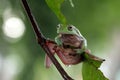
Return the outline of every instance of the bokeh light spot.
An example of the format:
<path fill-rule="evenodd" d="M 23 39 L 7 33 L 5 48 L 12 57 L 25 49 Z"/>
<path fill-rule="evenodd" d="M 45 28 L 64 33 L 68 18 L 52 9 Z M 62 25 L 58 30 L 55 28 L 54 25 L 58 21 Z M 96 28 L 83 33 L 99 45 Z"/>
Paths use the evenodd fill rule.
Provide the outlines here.
<path fill-rule="evenodd" d="M 24 34 L 25 30 L 25 26 L 23 22 L 20 18 L 14 17 L 10 17 L 12 18 L 8 18 L 7 21 L 6 19 L 3 25 L 3 31 L 6 36 L 12 38 L 16 38 L 14 39 L 19 38 Z"/>

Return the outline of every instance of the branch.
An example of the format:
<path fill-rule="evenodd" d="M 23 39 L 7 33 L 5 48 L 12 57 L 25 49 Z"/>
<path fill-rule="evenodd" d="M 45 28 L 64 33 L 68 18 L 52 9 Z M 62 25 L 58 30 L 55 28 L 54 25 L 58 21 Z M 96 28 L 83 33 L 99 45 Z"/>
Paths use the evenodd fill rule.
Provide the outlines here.
<path fill-rule="evenodd" d="M 57 60 L 51 52 L 46 44 L 47 41 L 50 41 L 46 39 L 41 32 L 38 25 L 37 24 L 37 23 L 31 12 L 27 2 L 26 0 L 22 0 L 22 3 L 25 10 L 28 16 L 28 17 L 30 20 L 34 31 L 39 44 L 40 44 L 40 45 L 44 50 L 51 60 L 59 72 L 63 78 L 65 80 L 73 80 L 65 71 Z"/>

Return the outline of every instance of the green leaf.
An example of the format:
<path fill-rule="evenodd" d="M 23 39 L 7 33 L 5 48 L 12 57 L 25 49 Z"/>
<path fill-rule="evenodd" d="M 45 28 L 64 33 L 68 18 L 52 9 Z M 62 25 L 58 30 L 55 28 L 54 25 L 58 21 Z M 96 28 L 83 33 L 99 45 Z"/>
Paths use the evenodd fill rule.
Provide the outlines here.
<path fill-rule="evenodd" d="M 60 9 L 61 8 L 61 4 L 65 1 L 63 0 L 45 0 L 47 4 L 53 11 L 61 22 L 62 24 L 66 24 L 66 22 L 67 22 L 65 17 L 62 13 Z"/>
<path fill-rule="evenodd" d="M 83 80 L 108 80 L 98 68 L 99 68 L 101 64 L 104 60 L 105 59 L 101 59 L 95 56 L 90 54 L 84 53 L 84 55 L 85 61 L 83 62 L 82 69 Z"/>
<path fill-rule="evenodd" d="M 69 0 L 70 3 L 73 8 L 74 6 L 74 5 L 72 1 L 73 0 Z"/>

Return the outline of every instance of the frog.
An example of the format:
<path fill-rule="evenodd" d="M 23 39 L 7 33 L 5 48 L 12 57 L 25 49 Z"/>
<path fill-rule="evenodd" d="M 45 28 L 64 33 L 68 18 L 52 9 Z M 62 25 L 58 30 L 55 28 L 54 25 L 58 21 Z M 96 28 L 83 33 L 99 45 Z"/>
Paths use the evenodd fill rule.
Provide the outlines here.
<path fill-rule="evenodd" d="M 55 36 L 55 43 L 57 44 L 49 43 L 48 46 L 50 50 L 53 54 L 54 56 L 55 54 L 56 53 L 60 59 L 63 63 L 63 64 L 68 65 L 74 65 L 80 63 L 82 60 L 82 55 L 81 57 L 82 53 L 84 53 L 87 49 L 87 42 L 85 38 L 84 38 L 80 32 L 75 26 L 71 25 L 67 25 L 59 24 L 57 27 L 57 32 L 58 34 L 56 38 Z M 49 57 L 46 55 L 45 62 L 46 67 L 48 68 L 50 67 L 52 63 Z"/>
<path fill-rule="evenodd" d="M 85 61 L 83 60 L 88 59 L 84 56 L 87 55 L 89 59 L 102 62 L 103 61 L 105 60 L 103 59 L 102 59 L 91 54 L 91 52 L 87 47 L 87 42 L 85 38 L 84 38 L 80 32 L 75 26 L 71 25 L 67 25 L 59 24 L 57 28 L 57 32 L 58 34 L 56 38 L 55 36 L 55 43 L 54 41 L 50 42 L 47 43 L 49 49 L 52 54 L 55 55 L 55 53 L 56 53 L 58 57 L 59 57 L 63 64 L 68 65 L 75 65 L 79 63 Z M 48 56 L 46 54 L 45 62 L 46 68 L 49 68 L 51 66 L 52 62 Z"/>

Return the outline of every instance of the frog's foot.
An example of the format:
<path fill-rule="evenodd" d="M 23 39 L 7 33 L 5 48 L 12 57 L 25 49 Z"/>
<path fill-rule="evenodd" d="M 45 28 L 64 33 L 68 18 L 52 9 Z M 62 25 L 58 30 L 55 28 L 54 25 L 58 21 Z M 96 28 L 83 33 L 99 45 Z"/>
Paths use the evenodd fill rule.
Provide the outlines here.
<path fill-rule="evenodd" d="M 106 60 L 101 58 L 100 58 L 90 53 L 92 52 L 88 49 L 86 51 L 85 49 L 85 54 L 87 54 L 91 60 L 92 59 L 98 61 L 102 61 L 102 62 Z"/>
<path fill-rule="evenodd" d="M 91 52 L 91 50 L 87 49 L 86 48 L 85 53 L 86 53 L 90 54 Z"/>
<path fill-rule="evenodd" d="M 44 63 L 46 68 L 50 68 L 52 64 L 52 62 L 50 58 L 49 58 L 47 54 L 45 56 L 45 62 Z"/>

